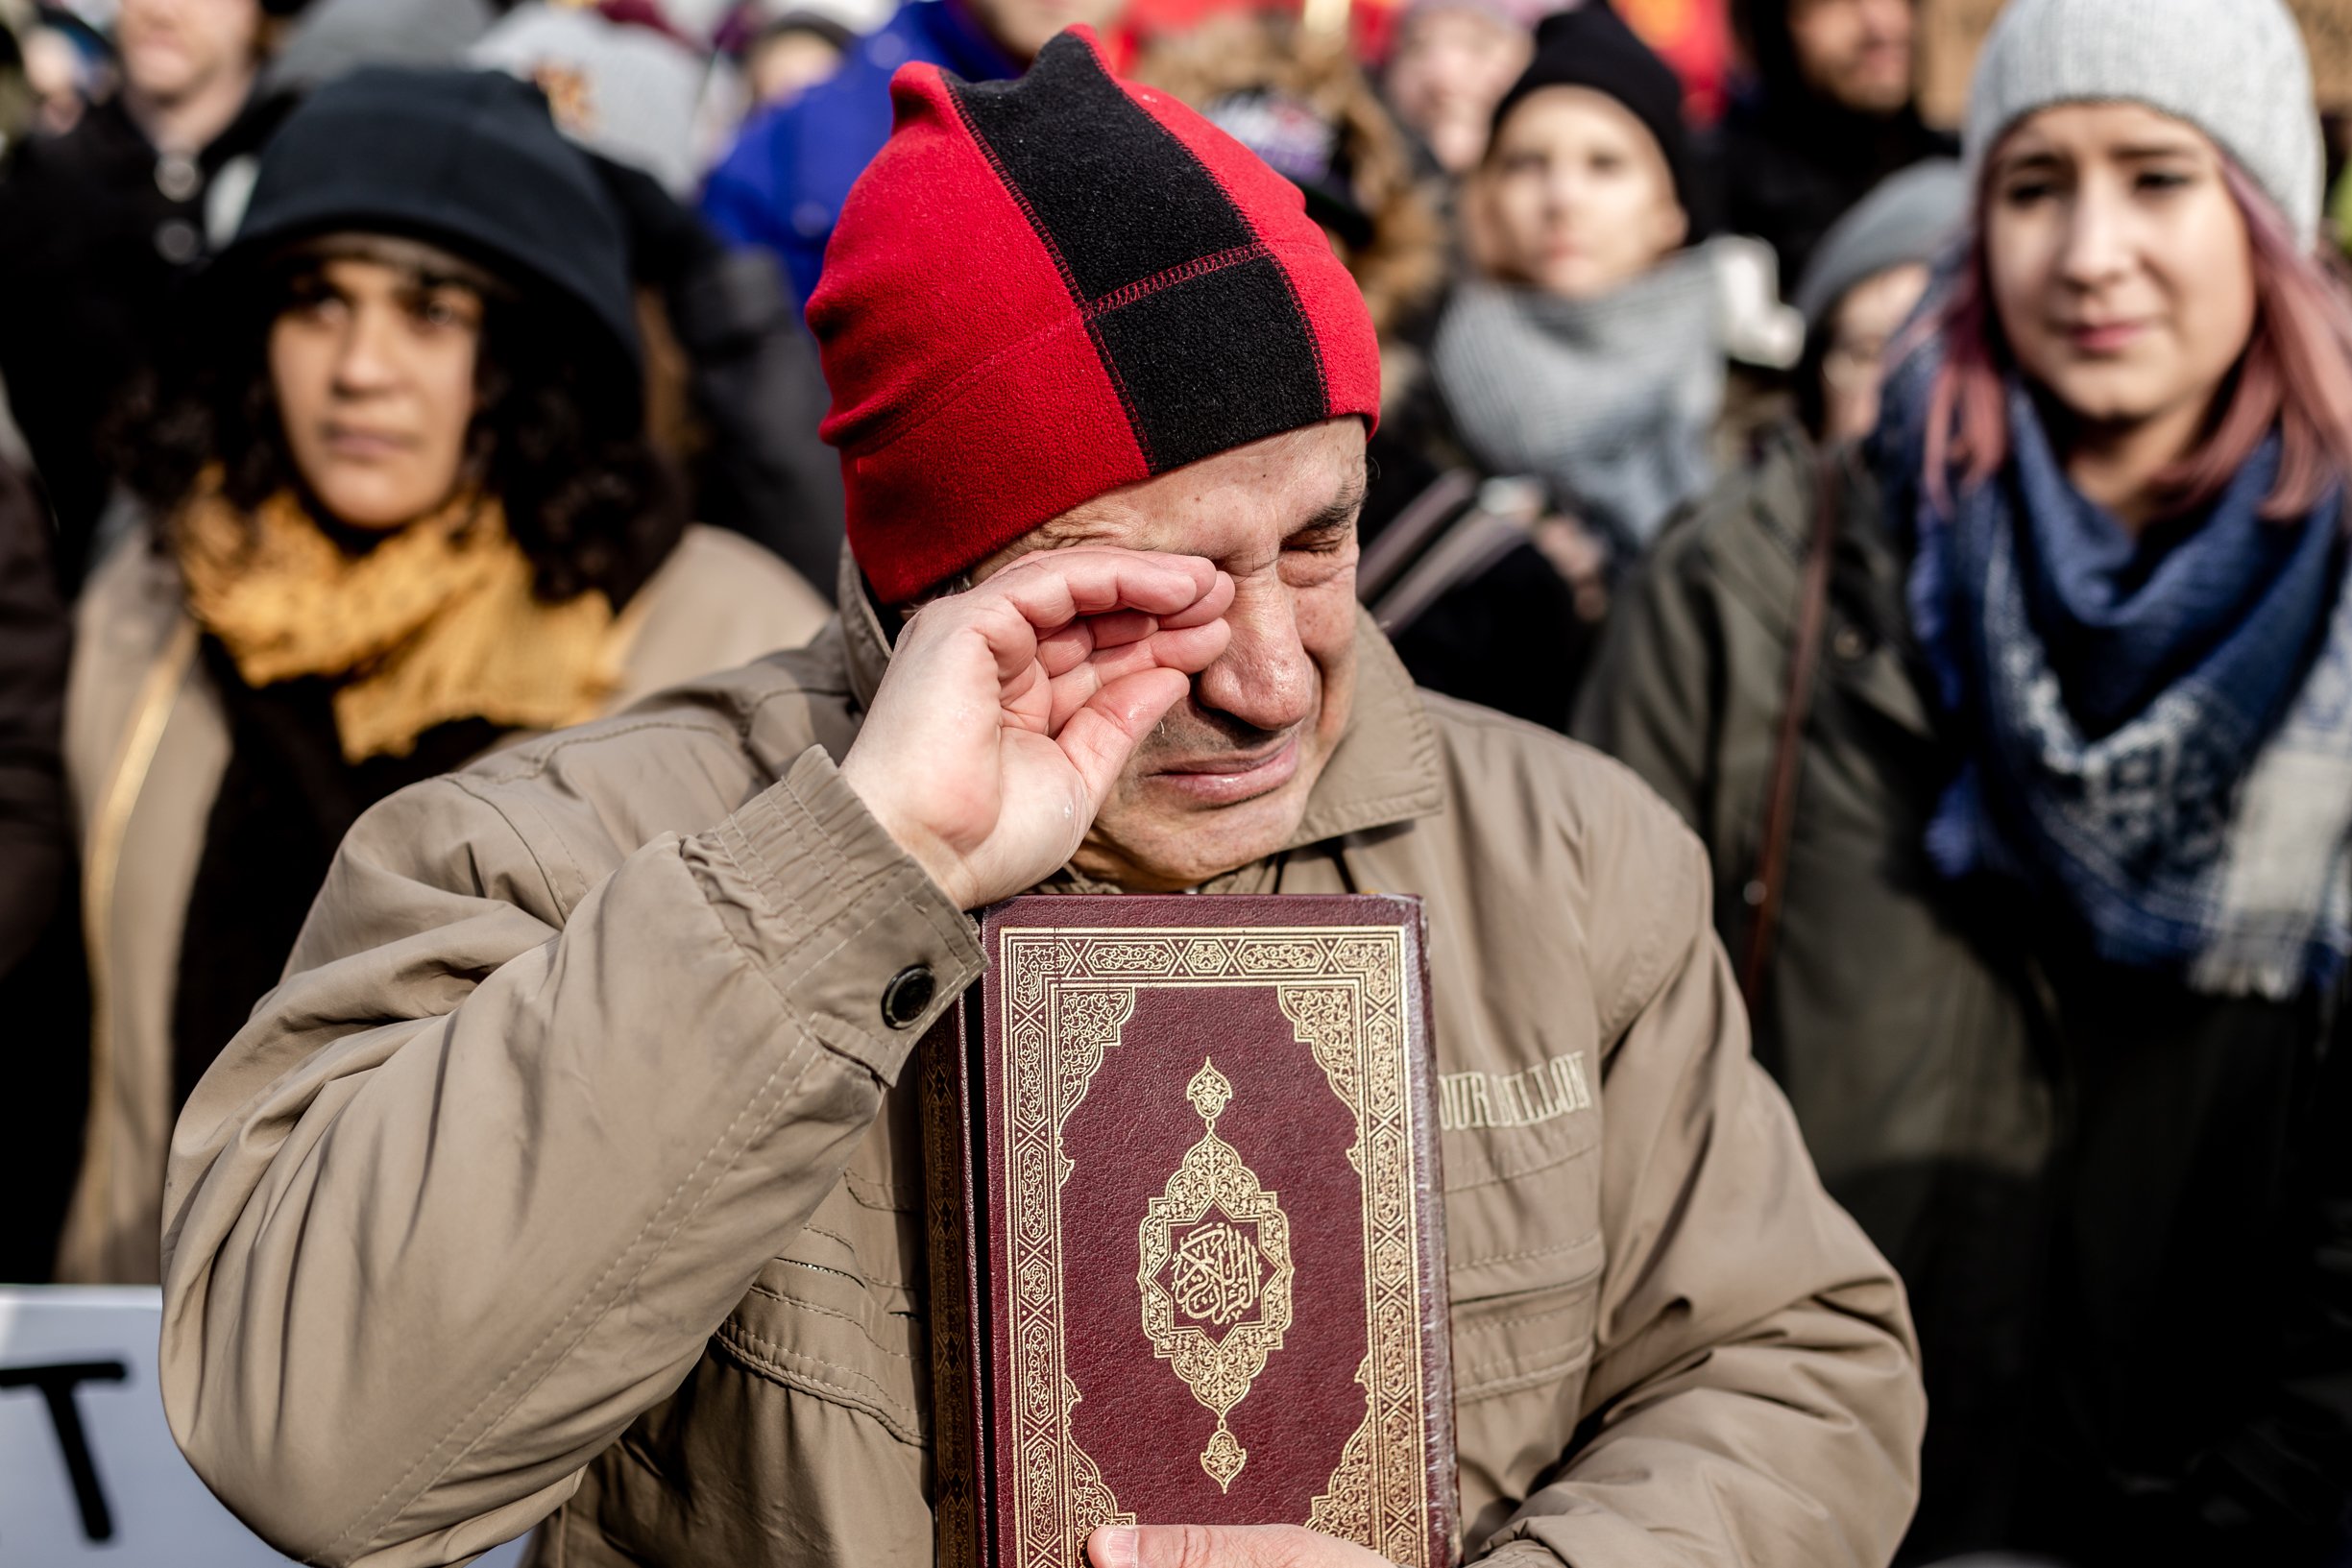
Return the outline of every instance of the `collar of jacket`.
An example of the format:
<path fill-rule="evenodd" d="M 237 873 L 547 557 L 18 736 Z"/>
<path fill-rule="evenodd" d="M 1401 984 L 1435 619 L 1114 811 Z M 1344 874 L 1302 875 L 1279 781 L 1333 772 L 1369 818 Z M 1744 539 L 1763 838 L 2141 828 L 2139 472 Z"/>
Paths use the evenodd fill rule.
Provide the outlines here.
<path fill-rule="evenodd" d="M 1445 808 L 1435 733 L 1408 672 L 1368 614 L 1358 609 L 1356 693 L 1348 724 L 1313 790 L 1298 826 L 1277 854 L 1349 834 L 1436 815 Z M 869 708 L 890 656 L 890 640 L 852 553 L 842 550 L 837 592 L 851 689 L 861 710 Z"/>

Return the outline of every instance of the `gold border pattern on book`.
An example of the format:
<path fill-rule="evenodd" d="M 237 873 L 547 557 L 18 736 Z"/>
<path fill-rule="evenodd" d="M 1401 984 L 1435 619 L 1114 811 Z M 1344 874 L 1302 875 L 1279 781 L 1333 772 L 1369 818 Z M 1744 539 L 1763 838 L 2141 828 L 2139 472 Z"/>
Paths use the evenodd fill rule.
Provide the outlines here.
<path fill-rule="evenodd" d="M 1417 1196 L 1414 1189 L 1404 934 L 1393 927 L 1199 928 L 1154 929 L 1001 928 L 1003 1131 L 998 1156 L 1007 1214 L 1011 1311 L 1008 1389 L 1017 1482 L 1012 1494 L 1015 1557 L 1006 1568 L 1075 1568 L 1095 1526 L 1131 1522 L 1070 1431 L 1079 1392 L 1067 1375 L 1059 1192 L 1073 1170 L 1061 1135 L 1145 987 L 1269 988 L 1357 1126 L 1346 1157 L 1361 1175 L 1367 1354 L 1357 1373 L 1367 1411 L 1304 1524 L 1356 1541 L 1405 1568 L 1430 1568 Z"/>

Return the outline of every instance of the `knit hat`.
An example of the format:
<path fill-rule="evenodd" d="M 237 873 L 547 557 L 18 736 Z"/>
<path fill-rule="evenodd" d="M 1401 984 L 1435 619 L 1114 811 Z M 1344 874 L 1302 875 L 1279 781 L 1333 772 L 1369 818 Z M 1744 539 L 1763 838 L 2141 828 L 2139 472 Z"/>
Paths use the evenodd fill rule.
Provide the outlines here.
<path fill-rule="evenodd" d="M 2308 62 L 2298 30 L 2283 0 L 2011 0 L 1998 17 L 1977 59 L 1962 137 L 1970 188 L 1975 189 L 1988 154 L 2019 120 L 2046 107 L 2073 102 L 2134 102 L 2184 121 L 2207 134 L 2277 204 L 2300 245 L 2316 243 L 2321 206 L 2324 159 Z"/>
<path fill-rule="evenodd" d="M 1966 220 L 1968 188 L 1959 163 L 1942 158 L 1921 161 L 1885 179 L 1833 225 L 1813 251 L 1792 300 L 1809 330 L 1816 330 L 1847 292 L 1872 277 L 1904 264 L 1931 264 Z"/>
<path fill-rule="evenodd" d="M 1171 96 L 1115 79 L 1090 29 L 1057 36 L 1018 81 L 970 84 L 932 64 L 904 65 L 893 79 L 894 133 L 847 197 L 808 311 L 834 400 L 820 434 L 841 451 L 851 546 L 877 594 L 894 604 L 958 573 L 1047 520 L 1104 493 L 1271 435 L 1347 414 L 1374 421 L 1380 397 L 1378 350 L 1365 302 L 1290 182 Z"/>
<path fill-rule="evenodd" d="M 226 276 L 294 241 L 340 229 L 396 232 L 450 247 L 519 281 L 536 281 L 559 293 L 601 330 L 635 376 L 640 356 L 623 224 L 588 158 L 559 134 L 539 89 L 497 73 L 369 66 L 322 86 L 289 117 L 264 151 L 253 195 L 231 245 L 211 264 L 213 276 Z"/>
<path fill-rule="evenodd" d="M 591 9 L 528 0 L 507 13 L 468 50 L 468 61 L 534 83 L 546 94 L 559 130 L 597 153 L 650 174 L 674 195 L 691 200 L 700 172 L 696 148 L 697 118 L 709 71 L 709 60 L 677 37 L 648 26 L 617 22 Z"/>
<path fill-rule="evenodd" d="M 1586 1 L 1544 17 L 1536 29 L 1534 60 L 1497 104 L 1491 126 L 1497 134 L 1515 106 L 1535 91 L 1557 86 L 1584 87 L 1620 102 L 1648 130 L 1664 157 L 1678 200 L 1686 214 L 1696 217 L 1689 135 L 1683 115 L 1684 87 L 1673 70 L 1638 37 L 1606 0 Z"/>
<path fill-rule="evenodd" d="M 269 96 L 303 94 L 365 65 L 454 66 L 467 47 L 490 28 L 495 17 L 489 0 L 319 0 L 290 26 L 284 41 L 262 72 L 263 93 Z"/>

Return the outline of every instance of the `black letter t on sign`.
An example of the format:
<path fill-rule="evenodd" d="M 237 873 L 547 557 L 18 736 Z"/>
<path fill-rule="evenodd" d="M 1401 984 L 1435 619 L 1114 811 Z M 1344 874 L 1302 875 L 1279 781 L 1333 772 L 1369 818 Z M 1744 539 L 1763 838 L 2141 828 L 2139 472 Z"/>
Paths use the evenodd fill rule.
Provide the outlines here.
<path fill-rule="evenodd" d="M 102 1542 L 113 1536 L 110 1515 L 85 1435 L 74 1396 L 75 1387 L 84 1382 L 123 1382 L 129 1374 L 126 1364 L 119 1361 L 0 1367 L 0 1391 L 29 1387 L 36 1388 L 44 1396 L 77 1501 L 85 1538 Z"/>

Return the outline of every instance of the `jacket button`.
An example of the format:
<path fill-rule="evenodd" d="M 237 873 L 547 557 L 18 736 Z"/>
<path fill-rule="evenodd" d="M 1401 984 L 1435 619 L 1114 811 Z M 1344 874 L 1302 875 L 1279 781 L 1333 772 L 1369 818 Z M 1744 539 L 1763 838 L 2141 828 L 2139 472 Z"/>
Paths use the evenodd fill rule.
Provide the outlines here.
<path fill-rule="evenodd" d="M 936 986 L 934 975 L 927 966 L 915 965 L 904 969 L 890 980 L 883 995 L 881 1010 L 884 1021 L 891 1029 L 906 1029 L 917 1022 L 934 998 Z"/>
<path fill-rule="evenodd" d="M 1862 633 L 1851 626 L 1840 627 L 1832 640 L 1833 650 L 1840 659 L 1849 662 L 1860 659 L 1868 650 L 1868 641 Z"/>

